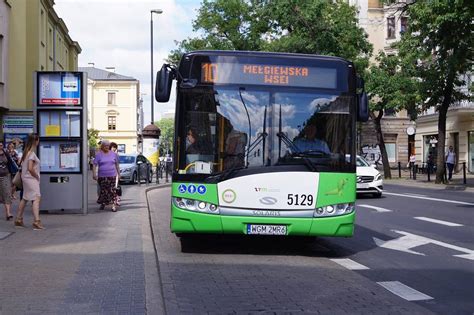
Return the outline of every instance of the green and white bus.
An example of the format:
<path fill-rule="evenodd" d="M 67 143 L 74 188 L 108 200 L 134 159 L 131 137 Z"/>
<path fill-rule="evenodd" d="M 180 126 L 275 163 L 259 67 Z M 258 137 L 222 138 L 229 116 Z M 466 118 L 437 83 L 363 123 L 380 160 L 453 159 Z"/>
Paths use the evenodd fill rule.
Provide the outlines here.
<path fill-rule="evenodd" d="M 182 237 L 200 233 L 324 236 L 352 237 L 354 228 L 356 189 L 356 122 L 368 120 L 367 96 L 363 90 L 363 81 L 356 76 L 354 65 L 349 61 L 335 57 L 295 54 L 259 52 L 223 51 L 197 51 L 184 54 L 177 69 L 165 64 L 158 73 L 155 97 L 158 102 L 169 102 L 172 80 L 177 80 L 175 131 L 171 205 L 171 231 Z"/>

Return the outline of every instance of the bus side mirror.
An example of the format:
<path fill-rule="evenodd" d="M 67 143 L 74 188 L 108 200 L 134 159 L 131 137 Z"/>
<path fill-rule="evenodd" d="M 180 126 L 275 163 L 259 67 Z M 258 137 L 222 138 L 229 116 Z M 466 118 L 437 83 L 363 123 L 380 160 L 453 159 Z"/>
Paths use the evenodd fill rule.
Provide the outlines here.
<path fill-rule="evenodd" d="M 367 93 L 365 91 L 358 95 L 358 107 L 357 120 L 363 122 L 367 122 L 369 118 L 368 99 Z"/>
<path fill-rule="evenodd" d="M 168 102 L 170 97 L 172 84 L 172 81 L 174 77 L 172 70 L 167 64 L 164 64 L 161 69 L 161 70 L 157 72 L 156 80 L 155 93 L 155 98 L 157 102 Z"/>

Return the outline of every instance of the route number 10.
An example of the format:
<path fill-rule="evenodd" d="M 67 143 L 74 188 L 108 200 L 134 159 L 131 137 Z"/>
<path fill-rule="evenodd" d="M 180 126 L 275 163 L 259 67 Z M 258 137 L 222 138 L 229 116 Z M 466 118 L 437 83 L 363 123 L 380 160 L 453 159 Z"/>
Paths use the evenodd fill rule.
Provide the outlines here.
<path fill-rule="evenodd" d="M 202 67 L 202 81 L 206 83 L 213 83 L 217 82 L 218 78 L 217 74 L 218 72 L 218 66 L 217 64 L 207 63 L 203 63 L 201 67 Z"/>

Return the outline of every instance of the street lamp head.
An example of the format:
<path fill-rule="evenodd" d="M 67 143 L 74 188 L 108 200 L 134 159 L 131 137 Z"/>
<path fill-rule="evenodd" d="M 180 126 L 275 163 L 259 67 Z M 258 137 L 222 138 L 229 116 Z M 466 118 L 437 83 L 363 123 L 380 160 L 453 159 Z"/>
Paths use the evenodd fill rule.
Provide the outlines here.
<path fill-rule="evenodd" d="M 150 13 L 162 14 L 163 12 L 163 10 L 161 9 L 154 9 L 150 11 L 152 12 Z"/>

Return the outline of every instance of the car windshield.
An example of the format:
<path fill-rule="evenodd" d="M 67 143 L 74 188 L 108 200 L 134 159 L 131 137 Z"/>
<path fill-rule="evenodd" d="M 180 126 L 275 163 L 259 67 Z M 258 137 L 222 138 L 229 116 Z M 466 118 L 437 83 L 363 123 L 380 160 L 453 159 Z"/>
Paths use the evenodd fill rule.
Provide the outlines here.
<path fill-rule="evenodd" d="M 196 88 L 190 91 L 183 90 L 178 101 L 184 109 L 180 128 L 180 147 L 178 168 L 189 173 L 197 172 L 194 163 L 198 164 L 203 173 L 212 174 L 240 168 L 264 168 L 269 166 L 302 165 L 311 171 L 350 171 L 350 161 L 346 161 L 345 155 L 351 153 L 355 142 L 352 132 L 353 119 L 350 113 L 354 106 L 353 97 L 335 93 L 308 91 L 280 91 L 268 89 L 256 89 L 232 87 L 215 87 L 209 88 Z M 202 163 L 206 164 L 210 167 L 202 167 Z"/>
<path fill-rule="evenodd" d="M 359 156 L 357 156 L 356 162 L 356 166 L 361 167 L 366 167 L 371 165 L 366 161 L 366 160 Z"/>
<path fill-rule="evenodd" d="M 119 163 L 122 164 L 131 164 L 135 163 L 135 157 L 133 156 L 119 155 Z"/>

